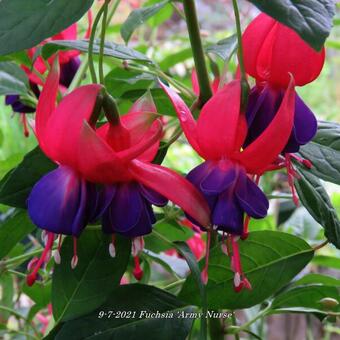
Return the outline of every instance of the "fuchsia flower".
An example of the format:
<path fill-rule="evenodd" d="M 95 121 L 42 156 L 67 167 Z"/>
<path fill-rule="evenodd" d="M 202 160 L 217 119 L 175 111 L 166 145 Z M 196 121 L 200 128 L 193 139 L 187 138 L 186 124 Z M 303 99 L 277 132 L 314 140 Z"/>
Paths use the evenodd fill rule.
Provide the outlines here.
<path fill-rule="evenodd" d="M 202 226 L 209 226 L 209 207 L 197 189 L 189 182 L 173 171 L 161 166 L 149 163 L 157 152 L 162 132 L 162 126 L 155 113 L 155 106 L 146 96 L 134 104 L 128 114 L 120 119 L 110 105 L 110 99 L 101 85 L 94 84 L 82 86 L 69 94 L 56 106 L 56 100 L 59 83 L 59 65 L 56 58 L 49 74 L 38 103 L 36 118 L 36 134 L 41 148 L 48 157 L 58 164 L 58 168 L 44 176 L 33 188 L 28 200 L 28 212 L 33 222 L 40 228 L 46 231 L 46 248 L 27 279 L 28 284 L 34 284 L 39 269 L 49 256 L 55 235 L 73 235 L 75 242 L 75 253 L 71 263 L 73 268 L 77 263 L 76 239 L 88 223 L 102 217 L 103 232 L 113 235 L 109 250 L 111 255 L 115 257 L 114 232 L 135 238 L 132 248 L 136 263 L 136 278 L 141 276 L 137 254 L 143 247 L 142 236 L 151 232 L 151 226 L 155 221 L 151 205 L 164 206 L 169 199 L 198 221 Z M 102 109 L 110 121 L 97 129 L 96 122 Z M 56 262 L 60 262 L 60 255 L 57 250 Z"/>
<path fill-rule="evenodd" d="M 248 26 L 243 35 L 244 57 L 246 72 L 256 79 L 257 84 L 251 91 L 247 113 L 247 120 L 250 128 L 249 141 L 257 137 L 273 118 L 277 108 L 281 102 L 289 82 L 289 74 L 293 75 L 296 85 L 302 86 L 316 79 L 320 73 L 324 64 L 325 54 L 324 47 L 320 52 L 316 52 L 291 29 L 262 13 Z M 317 128 L 317 123 L 313 114 L 298 95 L 296 95 L 296 111 L 292 133 L 287 144 L 282 152 L 295 152 L 299 150 L 299 146 L 308 143 L 315 135 Z"/>
<path fill-rule="evenodd" d="M 247 236 L 247 217 L 245 220 L 245 213 L 249 217 L 262 218 L 267 214 L 268 202 L 266 197 L 257 185 L 258 178 L 275 160 L 288 141 L 293 126 L 295 97 L 293 77 L 290 82 L 275 117 L 259 137 L 246 147 L 242 148 L 247 135 L 247 126 L 245 114 L 240 111 L 241 93 L 241 85 L 239 80 L 233 81 L 217 92 L 203 107 L 197 122 L 194 119 L 189 109 L 180 97 L 172 90 L 164 85 L 162 86 L 175 108 L 183 130 L 189 142 L 196 151 L 205 161 L 194 169 L 187 175 L 187 179 L 195 185 L 205 197 L 211 209 L 211 218 L 214 229 L 218 229 L 229 235 L 228 239 L 232 248 L 232 267 L 235 272 L 234 289 L 239 290 L 243 287 L 250 288 L 250 284 L 243 275 L 240 263 L 236 241 L 239 236 Z M 209 252 L 207 251 L 207 258 L 206 265 L 201 277 L 206 281 Z M 190 219 L 196 224 L 201 225 L 189 212 Z M 209 232 L 207 250 L 209 248 Z"/>
<path fill-rule="evenodd" d="M 322 70 L 325 58 L 325 48 L 317 53 L 292 30 L 267 15 L 262 13 L 255 18 L 246 29 L 243 35 L 244 61 L 247 73 L 256 79 L 256 85 L 251 91 L 246 114 L 249 131 L 245 145 L 249 144 L 257 138 L 272 121 L 283 99 L 289 83 L 289 74 L 293 75 L 296 85 L 302 86 L 316 79 Z M 287 143 L 280 151 L 285 154 L 285 159 L 277 161 L 278 167 L 287 166 L 289 181 L 296 205 L 298 201 L 293 184 L 295 172 L 289 158 L 293 157 L 310 168 L 312 163 L 290 154 L 299 151 L 300 146 L 309 142 L 314 136 L 317 130 L 317 122 L 313 113 L 306 105 L 296 93 L 295 100 L 295 112 L 293 130 Z"/>

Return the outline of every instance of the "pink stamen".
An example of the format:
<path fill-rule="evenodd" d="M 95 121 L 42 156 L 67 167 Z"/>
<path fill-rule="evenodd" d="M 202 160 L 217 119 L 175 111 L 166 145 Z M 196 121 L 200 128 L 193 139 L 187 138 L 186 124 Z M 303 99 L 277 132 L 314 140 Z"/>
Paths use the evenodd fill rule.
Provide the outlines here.
<path fill-rule="evenodd" d="M 26 281 L 29 286 L 33 285 L 37 279 L 37 275 L 38 271 L 45 262 L 47 262 L 48 255 L 51 253 L 51 249 L 54 241 L 54 234 L 49 232 L 47 235 L 47 240 L 46 245 L 39 260 L 34 263 L 35 267 L 31 273 L 27 275 Z"/>
<path fill-rule="evenodd" d="M 235 273 L 234 278 L 234 288 L 236 292 L 240 291 L 244 288 L 248 289 L 252 289 L 250 283 L 245 276 L 242 269 L 240 256 L 239 249 L 237 241 L 237 237 L 231 236 L 232 250 L 233 252 L 231 262 L 232 260 L 232 268 Z"/>
<path fill-rule="evenodd" d="M 112 238 L 111 242 L 109 246 L 109 253 L 112 258 L 115 258 L 116 254 L 115 241 L 115 236 L 116 235 L 112 234 Z"/>
<path fill-rule="evenodd" d="M 295 154 L 291 153 L 290 156 L 291 157 L 298 161 L 298 162 L 302 164 L 309 169 L 311 169 L 313 165 L 311 161 L 306 159 L 304 159 L 300 157 Z"/>
<path fill-rule="evenodd" d="M 21 113 L 21 121 L 23 125 L 24 131 L 24 135 L 25 137 L 29 137 L 29 131 L 27 122 L 27 118 L 25 113 Z"/>
<path fill-rule="evenodd" d="M 134 256 L 134 265 L 135 265 L 133 270 L 133 274 L 136 280 L 139 281 L 142 279 L 143 275 L 144 274 L 142 269 L 140 265 L 139 257 L 138 256 Z"/>
<path fill-rule="evenodd" d="M 243 232 L 241 236 L 241 239 L 244 240 L 248 238 L 249 234 L 249 230 L 250 216 L 248 215 L 246 215 L 244 222 L 244 228 Z"/>
<path fill-rule="evenodd" d="M 77 238 L 75 237 L 73 237 L 73 252 L 74 254 L 71 261 L 71 268 L 74 269 L 75 269 L 78 263 L 77 248 Z"/>
<path fill-rule="evenodd" d="M 211 233 L 209 230 L 207 233 L 207 241 L 206 250 L 205 265 L 201 273 L 201 278 L 204 285 L 206 285 L 208 282 L 208 273 L 209 259 L 210 251 L 211 237 Z"/>
<path fill-rule="evenodd" d="M 288 183 L 292 193 L 293 198 L 293 202 L 294 202 L 296 206 L 299 206 L 299 200 L 295 189 L 294 182 L 294 178 L 297 178 L 298 176 L 298 175 L 293 167 L 291 160 L 291 158 L 292 154 L 288 154 L 288 153 L 285 155 L 286 159 L 286 165 L 288 177 Z"/>

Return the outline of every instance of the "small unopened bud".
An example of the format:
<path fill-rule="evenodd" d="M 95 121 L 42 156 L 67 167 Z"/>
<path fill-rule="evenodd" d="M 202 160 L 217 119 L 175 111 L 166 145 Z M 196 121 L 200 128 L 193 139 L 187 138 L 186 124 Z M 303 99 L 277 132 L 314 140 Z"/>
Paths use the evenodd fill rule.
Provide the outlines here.
<path fill-rule="evenodd" d="M 339 305 L 339 303 L 336 299 L 327 297 L 322 299 L 319 302 L 324 308 L 331 309 Z"/>
<path fill-rule="evenodd" d="M 241 283 L 241 278 L 239 273 L 237 271 L 234 276 L 234 285 L 235 287 L 239 287 Z"/>
<path fill-rule="evenodd" d="M 224 243 L 221 244 L 221 248 L 222 252 L 226 255 L 229 255 L 228 250 L 228 248 L 226 244 Z"/>

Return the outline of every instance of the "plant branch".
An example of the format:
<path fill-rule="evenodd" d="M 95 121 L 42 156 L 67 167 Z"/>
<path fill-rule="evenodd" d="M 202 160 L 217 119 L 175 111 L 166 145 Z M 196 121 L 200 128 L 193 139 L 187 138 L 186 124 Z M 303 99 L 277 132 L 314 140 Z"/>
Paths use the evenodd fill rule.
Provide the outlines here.
<path fill-rule="evenodd" d="M 106 25 L 108 13 L 108 5 L 110 1 L 111 0 L 105 0 L 103 7 L 104 8 L 103 13 L 102 25 L 100 41 L 99 60 L 99 79 L 101 84 L 104 84 L 104 78 L 103 63 L 104 53 L 105 37 L 107 25 Z"/>
<path fill-rule="evenodd" d="M 201 39 L 195 3 L 195 0 L 183 0 L 183 4 L 189 35 L 191 45 L 195 64 L 200 91 L 199 100 L 200 98 L 200 104 L 203 105 L 211 98 L 212 94 L 205 58 Z"/>
<path fill-rule="evenodd" d="M 237 33 L 238 45 L 238 58 L 241 75 L 242 95 L 242 107 L 244 110 L 247 103 L 249 91 L 249 86 L 245 70 L 243 54 L 242 37 L 242 33 L 240 19 L 239 11 L 238 7 L 237 0 L 233 0 L 233 5 L 236 24 Z"/>

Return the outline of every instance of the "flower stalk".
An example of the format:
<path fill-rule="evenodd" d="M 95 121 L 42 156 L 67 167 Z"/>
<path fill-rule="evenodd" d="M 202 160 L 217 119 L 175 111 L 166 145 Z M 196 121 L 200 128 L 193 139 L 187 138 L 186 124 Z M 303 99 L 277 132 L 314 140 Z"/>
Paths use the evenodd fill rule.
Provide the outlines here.
<path fill-rule="evenodd" d="M 210 85 L 207 68 L 205 60 L 198 21 L 196 8 L 194 0 L 184 0 L 183 5 L 188 29 L 190 41 L 194 58 L 200 90 L 200 94 L 199 98 L 201 106 L 205 104 L 212 96 L 212 91 Z"/>

